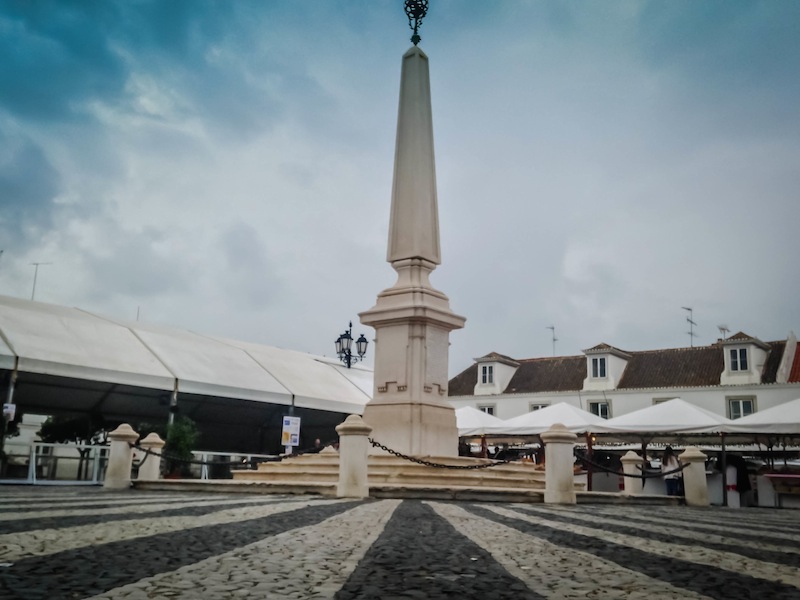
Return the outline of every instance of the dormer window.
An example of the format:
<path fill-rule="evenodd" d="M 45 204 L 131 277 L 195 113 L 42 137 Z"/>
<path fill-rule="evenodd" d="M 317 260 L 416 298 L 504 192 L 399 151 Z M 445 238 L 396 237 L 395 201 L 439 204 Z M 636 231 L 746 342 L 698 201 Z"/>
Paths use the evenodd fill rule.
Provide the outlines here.
<path fill-rule="evenodd" d="M 592 359 L 592 378 L 598 379 L 599 378 L 606 378 L 606 357 L 596 357 Z"/>
<path fill-rule="evenodd" d="M 493 365 L 483 365 L 481 368 L 481 384 L 493 384 L 494 380 L 494 372 Z"/>
<path fill-rule="evenodd" d="M 747 348 L 736 348 L 734 349 L 730 349 L 730 371 L 748 371 L 749 369 L 748 365 Z"/>

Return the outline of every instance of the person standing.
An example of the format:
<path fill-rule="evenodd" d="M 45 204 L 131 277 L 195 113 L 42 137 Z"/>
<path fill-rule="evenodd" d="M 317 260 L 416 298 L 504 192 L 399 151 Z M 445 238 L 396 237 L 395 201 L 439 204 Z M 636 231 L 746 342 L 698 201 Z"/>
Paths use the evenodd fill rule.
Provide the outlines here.
<path fill-rule="evenodd" d="M 668 496 L 675 496 L 679 495 L 679 487 L 681 475 L 680 467 L 680 463 L 671 446 L 667 446 L 663 453 L 661 461 L 661 470 L 665 483 Z"/>

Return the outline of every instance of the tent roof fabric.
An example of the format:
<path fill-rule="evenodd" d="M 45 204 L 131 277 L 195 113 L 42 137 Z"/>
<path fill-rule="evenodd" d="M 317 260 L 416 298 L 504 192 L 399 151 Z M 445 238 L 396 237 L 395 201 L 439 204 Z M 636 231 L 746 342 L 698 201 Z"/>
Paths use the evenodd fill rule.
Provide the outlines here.
<path fill-rule="evenodd" d="M 782 435 L 800 434 L 800 398 L 744 417 L 730 421 L 727 431 L 741 433 L 772 434 Z"/>
<path fill-rule="evenodd" d="M 581 433 L 592 430 L 597 426 L 606 423 L 605 419 L 567 403 L 562 402 L 504 421 L 501 425 L 487 429 L 486 433 L 496 435 L 537 435 L 550 429 L 553 424 L 560 423 L 574 433 Z"/>
<path fill-rule="evenodd" d="M 614 418 L 592 427 L 592 432 L 599 433 L 716 433 L 726 431 L 730 421 L 722 416 L 689 403 L 679 398 L 670 400 Z"/>
<path fill-rule="evenodd" d="M 485 434 L 487 428 L 502 426 L 503 422 L 501 419 L 470 406 L 455 409 L 456 420 L 459 436 L 473 436 Z"/>
<path fill-rule="evenodd" d="M 289 350 L 213 337 L 173 328 L 110 319 L 77 309 L 0 296 L 0 368 L 11 370 L 16 362 L 18 372 L 122 385 L 196 395 L 267 402 L 288 405 L 294 400 L 296 406 L 336 412 L 362 412 L 371 395 L 372 372 L 359 364 L 348 370 L 329 359 Z"/>

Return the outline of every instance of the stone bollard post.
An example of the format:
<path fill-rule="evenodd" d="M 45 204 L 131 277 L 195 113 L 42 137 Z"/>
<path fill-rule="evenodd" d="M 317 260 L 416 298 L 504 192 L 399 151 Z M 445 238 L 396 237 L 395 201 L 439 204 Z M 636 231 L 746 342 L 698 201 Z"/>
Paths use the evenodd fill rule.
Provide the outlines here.
<path fill-rule="evenodd" d="M 107 435 L 111 441 L 108 463 L 104 481 L 104 488 L 113 489 L 125 489 L 131 486 L 131 475 L 133 452 L 130 444 L 135 442 L 139 436 L 128 424 L 124 423 Z"/>
<path fill-rule="evenodd" d="M 154 481 L 160 479 L 161 451 L 166 442 L 157 434 L 153 432 L 141 440 L 140 445 L 144 450 L 149 451 L 144 457 L 138 472 L 138 480 L 147 481 Z M 148 453 L 151 452 L 158 454 L 152 454 Z"/>
<path fill-rule="evenodd" d="M 707 456 L 700 451 L 697 447 L 692 446 L 686 448 L 684 452 L 680 454 L 679 459 L 682 464 L 689 464 L 683 470 L 683 477 L 685 501 L 687 506 L 710 506 L 708 488 L 705 469 L 705 463 Z"/>
<path fill-rule="evenodd" d="M 623 466 L 623 471 L 626 475 L 624 478 L 624 493 L 627 495 L 640 495 L 643 490 L 642 470 L 644 467 L 644 463 L 641 457 L 633 451 L 628 451 L 625 455 L 620 458 Z"/>
<path fill-rule="evenodd" d="M 574 479 L 574 447 L 577 436 L 571 432 L 562 424 L 556 423 L 547 431 L 539 435 L 545 445 L 545 486 L 544 499 L 545 503 L 566 504 L 576 504 L 576 497 Z"/>
<path fill-rule="evenodd" d="M 372 430 L 358 415 L 349 415 L 345 421 L 335 428 L 340 437 L 339 448 L 339 480 L 337 490 L 337 497 L 365 498 L 369 496 L 368 473 L 368 456 L 369 444 L 368 437 Z"/>

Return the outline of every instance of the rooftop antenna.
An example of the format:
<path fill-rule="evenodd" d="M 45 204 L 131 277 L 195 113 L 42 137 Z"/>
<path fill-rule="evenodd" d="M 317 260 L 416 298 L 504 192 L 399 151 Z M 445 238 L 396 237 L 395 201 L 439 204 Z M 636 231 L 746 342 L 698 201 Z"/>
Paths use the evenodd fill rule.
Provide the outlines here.
<path fill-rule="evenodd" d="M 545 328 L 551 330 L 552 334 L 552 338 L 553 356 L 557 355 L 556 354 L 556 341 L 558 341 L 555 334 L 555 327 L 551 325 Z"/>
<path fill-rule="evenodd" d="M 726 339 L 730 330 L 727 325 L 717 325 L 718 329 L 722 338 L 722 339 Z"/>
<path fill-rule="evenodd" d="M 52 262 L 34 262 L 30 264 L 35 266 L 34 278 L 33 283 L 31 299 L 33 301 L 35 297 L 35 293 L 38 273 L 38 269 L 40 265 L 52 265 Z"/>
<path fill-rule="evenodd" d="M 686 319 L 690 326 L 688 334 L 690 337 L 690 346 L 693 347 L 693 339 L 696 335 L 693 330 L 696 324 L 693 320 L 693 308 L 689 307 L 683 307 L 681 308 L 689 313 Z"/>

